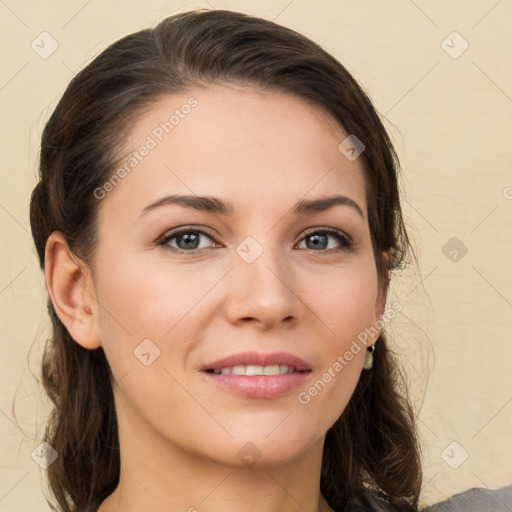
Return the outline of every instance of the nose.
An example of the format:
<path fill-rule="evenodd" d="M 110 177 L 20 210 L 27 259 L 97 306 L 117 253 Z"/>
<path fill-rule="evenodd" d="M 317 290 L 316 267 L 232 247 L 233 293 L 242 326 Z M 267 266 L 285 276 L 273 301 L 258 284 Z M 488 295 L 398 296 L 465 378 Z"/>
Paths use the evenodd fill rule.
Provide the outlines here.
<path fill-rule="evenodd" d="M 299 295 L 301 291 L 297 289 L 297 283 L 293 276 L 293 270 L 285 260 L 285 255 L 276 250 L 269 248 L 264 248 L 262 253 L 250 263 L 237 255 L 234 267 L 228 276 L 228 296 L 226 302 L 226 316 L 232 324 L 254 323 L 254 325 L 263 330 L 274 328 L 282 324 L 292 325 L 297 322 L 304 306 Z"/>

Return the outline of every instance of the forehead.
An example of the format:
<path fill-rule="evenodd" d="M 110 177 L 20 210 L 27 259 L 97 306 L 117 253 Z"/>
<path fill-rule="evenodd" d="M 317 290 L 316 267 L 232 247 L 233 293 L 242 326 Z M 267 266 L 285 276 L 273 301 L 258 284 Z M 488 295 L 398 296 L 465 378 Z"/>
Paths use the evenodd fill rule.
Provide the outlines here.
<path fill-rule="evenodd" d="M 145 206 L 141 203 L 156 199 L 163 193 L 184 193 L 222 197 L 239 204 L 234 206 L 241 208 L 258 201 L 261 206 L 270 200 L 279 198 L 281 206 L 300 197 L 325 195 L 340 192 L 357 199 L 362 209 L 366 208 L 362 160 L 349 161 L 339 149 L 339 145 L 347 136 L 340 124 L 320 108 L 290 94 L 229 85 L 212 85 L 204 89 L 161 97 L 141 113 L 130 128 L 130 134 L 124 145 L 124 153 L 118 168 L 124 167 L 123 178 L 108 195 L 108 202 L 114 202 L 117 195 L 140 208 Z"/>

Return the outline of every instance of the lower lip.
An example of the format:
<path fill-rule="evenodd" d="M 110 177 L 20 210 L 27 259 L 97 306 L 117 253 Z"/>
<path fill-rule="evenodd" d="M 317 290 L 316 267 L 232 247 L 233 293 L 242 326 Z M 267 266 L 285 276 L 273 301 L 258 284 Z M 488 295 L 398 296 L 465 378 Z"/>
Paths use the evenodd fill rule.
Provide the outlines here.
<path fill-rule="evenodd" d="M 291 373 L 267 376 L 252 376 L 225 374 L 204 373 L 212 382 L 224 389 L 235 394 L 250 398 L 274 398 L 285 394 L 301 386 L 308 377 L 311 372 L 295 372 Z"/>

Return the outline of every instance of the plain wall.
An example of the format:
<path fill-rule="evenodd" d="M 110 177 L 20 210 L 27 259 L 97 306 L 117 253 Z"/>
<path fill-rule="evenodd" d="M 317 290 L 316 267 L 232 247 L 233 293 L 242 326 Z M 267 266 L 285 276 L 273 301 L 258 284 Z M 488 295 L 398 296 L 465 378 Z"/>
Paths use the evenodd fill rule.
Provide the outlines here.
<path fill-rule="evenodd" d="M 110 43 L 131 32 L 153 25 L 171 13 L 197 8 L 225 8 L 273 19 L 310 37 L 339 59 L 370 94 L 395 144 L 403 169 L 403 206 L 417 253 L 419 271 L 412 266 L 395 278 L 390 300 L 399 300 L 405 308 L 392 323 L 393 347 L 404 365 L 419 420 L 424 462 L 424 502 L 430 503 L 473 486 L 496 488 L 512 482 L 512 340 L 512 149 L 511 2 L 481 1 L 259 1 L 174 2 L 170 1 L 36 1 L 8 0 L 0 3 L 0 156 L 0 218 L 2 247 L 0 278 L 2 392 L 0 396 L 0 512 L 49 510 L 43 495 L 44 472 L 31 457 L 43 428 L 48 404 L 38 384 L 40 355 L 48 330 L 44 282 L 33 247 L 28 218 L 28 201 L 35 182 L 38 148 L 43 125 L 73 75 Z M 44 59 L 30 46 L 45 30 L 58 42 L 57 50 Z M 12 407 L 14 396 L 20 429 L 14 422 Z"/>

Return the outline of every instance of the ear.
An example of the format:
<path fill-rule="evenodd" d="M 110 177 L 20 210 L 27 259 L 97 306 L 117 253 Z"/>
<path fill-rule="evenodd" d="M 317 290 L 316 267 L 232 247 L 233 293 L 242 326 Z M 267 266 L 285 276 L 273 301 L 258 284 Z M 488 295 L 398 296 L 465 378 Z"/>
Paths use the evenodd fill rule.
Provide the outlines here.
<path fill-rule="evenodd" d="M 91 273 L 87 266 L 76 257 L 71 251 L 64 236 L 61 232 L 55 231 L 48 238 L 45 251 L 45 278 L 50 297 L 57 315 L 75 341 L 86 349 L 97 349 L 101 344 L 96 323 L 96 318 L 98 309 L 95 295 L 94 284 Z"/>

